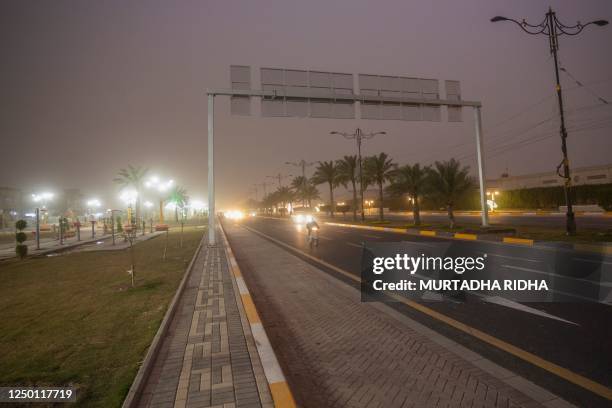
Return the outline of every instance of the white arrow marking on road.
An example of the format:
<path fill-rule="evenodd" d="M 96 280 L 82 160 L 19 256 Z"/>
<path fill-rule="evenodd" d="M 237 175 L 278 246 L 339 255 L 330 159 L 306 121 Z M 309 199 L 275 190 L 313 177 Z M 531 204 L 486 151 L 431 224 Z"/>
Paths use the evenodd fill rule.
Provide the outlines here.
<path fill-rule="evenodd" d="M 527 306 L 523 304 L 509 300 L 499 296 L 487 296 L 482 298 L 484 301 L 528 313 L 560 321 L 578 326 L 581 326 L 574 322 L 566 320 L 543 311 L 533 308 Z"/>

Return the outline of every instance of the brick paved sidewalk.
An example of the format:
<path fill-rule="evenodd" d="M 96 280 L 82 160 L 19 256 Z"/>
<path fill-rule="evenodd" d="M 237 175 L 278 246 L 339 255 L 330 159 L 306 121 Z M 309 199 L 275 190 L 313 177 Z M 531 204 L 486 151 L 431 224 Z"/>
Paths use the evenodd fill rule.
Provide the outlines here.
<path fill-rule="evenodd" d="M 445 338 L 381 304 L 361 303 L 358 290 L 337 280 L 265 239 L 241 227 L 226 223 L 226 233 L 272 343 L 298 404 L 304 407 L 506 407 L 566 407 L 570 405 L 549 392 Z"/>
<path fill-rule="evenodd" d="M 272 400 L 242 304 L 236 301 L 237 288 L 229 271 L 225 252 L 222 247 L 209 248 L 203 245 L 197 257 L 167 334 L 164 338 L 153 369 L 146 382 L 137 406 L 154 408 L 161 407 L 211 407 L 228 408 L 273 407 Z"/>

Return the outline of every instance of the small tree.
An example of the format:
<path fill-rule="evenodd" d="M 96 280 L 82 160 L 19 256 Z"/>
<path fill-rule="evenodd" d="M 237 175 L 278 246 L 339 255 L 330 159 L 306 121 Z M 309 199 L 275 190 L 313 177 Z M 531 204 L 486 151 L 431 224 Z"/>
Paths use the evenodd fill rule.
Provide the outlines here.
<path fill-rule="evenodd" d="M 120 216 L 117 216 L 116 219 L 116 226 L 117 224 L 116 230 L 118 233 L 122 233 L 123 231 L 123 229 L 122 220 Z"/>
<path fill-rule="evenodd" d="M 15 250 L 16 250 L 16 255 L 21 259 L 25 258 L 28 253 L 28 246 L 24 242 L 26 241 L 27 237 L 26 233 L 22 231 L 27 227 L 27 222 L 24 220 L 18 220 L 15 225 L 15 226 L 18 231 L 16 234 L 16 242 L 17 242 Z"/>

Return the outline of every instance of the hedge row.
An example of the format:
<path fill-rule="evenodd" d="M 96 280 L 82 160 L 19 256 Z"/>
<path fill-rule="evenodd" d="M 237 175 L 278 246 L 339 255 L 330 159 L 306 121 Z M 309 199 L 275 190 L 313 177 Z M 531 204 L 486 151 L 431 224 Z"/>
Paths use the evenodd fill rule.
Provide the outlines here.
<path fill-rule="evenodd" d="M 565 205 L 563 187 L 559 186 L 502 191 L 496 197 L 496 201 L 500 209 L 543 209 L 556 210 L 561 206 Z M 571 187 L 572 202 L 576 205 L 583 205 L 596 204 L 608 211 L 612 211 L 612 183 L 595 185 L 580 185 Z M 466 195 L 457 202 L 455 206 L 457 210 L 476 210 L 480 209 L 479 195 L 477 190 Z M 407 210 L 411 209 L 410 205 L 404 197 L 385 200 L 388 207 L 392 210 Z M 445 204 L 424 196 L 421 206 L 422 210 L 435 210 L 443 208 Z"/>

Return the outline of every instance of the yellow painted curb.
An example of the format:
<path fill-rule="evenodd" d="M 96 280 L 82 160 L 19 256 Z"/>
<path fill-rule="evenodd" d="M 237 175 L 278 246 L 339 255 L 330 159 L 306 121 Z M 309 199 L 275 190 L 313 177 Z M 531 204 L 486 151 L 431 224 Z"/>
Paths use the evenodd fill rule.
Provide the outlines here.
<path fill-rule="evenodd" d="M 275 408 L 295 408 L 297 407 L 291 391 L 276 357 L 263 326 L 255 305 L 242 276 L 241 272 L 222 226 L 220 226 L 227 256 L 240 294 L 241 301 L 249 323 L 264 373 L 267 382 L 271 393 Z"/>
<path fill-rule="evenodd" d="M 283 381 L 269 384 L 272 395 L 274 402 L 274 407 L 285 408 L 292 408 L 297 407 L 287 383 Z"/>
<path fill-rule="evenodd" d="M 428 230 L 420 230 L 419 233 L 420 235 L 427 236 L 436 236 L 436 231 Z"/>
<path fill-rule="evenodd" d="M 461 233 L 455 233 L 454 236 L 454 238 L 467 240 L 476 240 L 478 239 L 477 235 L 473 234 Z"/>
<path fill-rule="evenodd" d="M 535 240 L 531 239 L 527 239 L 510 237 L 504 237 L 503 240 L 504 243 L 516 244 L 533 246 Z"/>
<path fill-rule="evenodd" d="M 249 323 L 253 324 L 257 323 L 261 323 L 261 321 L 255 307 L 254 303 L 250 294 L 242 294 L 241 296 L 243 304 Z"/>

